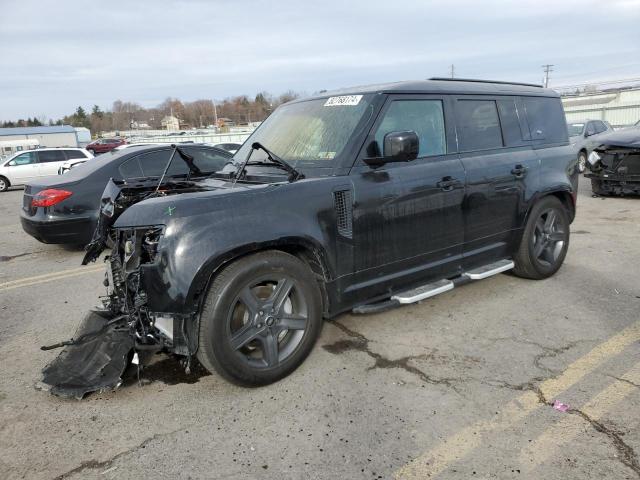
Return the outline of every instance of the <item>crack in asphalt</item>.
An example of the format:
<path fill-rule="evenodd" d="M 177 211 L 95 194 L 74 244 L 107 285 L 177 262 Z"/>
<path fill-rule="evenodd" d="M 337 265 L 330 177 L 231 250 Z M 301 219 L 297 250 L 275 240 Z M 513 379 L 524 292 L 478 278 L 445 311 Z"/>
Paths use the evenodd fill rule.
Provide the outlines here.
<path fill-rule="evenodd" d="M 600 421 L 594 419 L 579 409 L 569 408 L 566 413 L 577 415 L 589 423 L 596 431 L 605 435 L 610 439 L 614 447 L 618 453 L 617 459 L 626 466 L 634 471 L 640 479 L 640 463 L 634 449 L 621 438 L 623 434 L 605 425 Z M 507 382 L 499 380 L 483 381 L 484 384 L 519 391 L 529 391 L 533 392 L 537 395 L 539 403 L 548 406 L 553 406 L 553 402 L 549 401 L 545 396 L 543 392 L 535 383 L 547 380 L 539 377 L 521 384 L 511 384 Z M 613 377 L 621 381 L 629 383 L 639 388 L 639 385 L 624 379 Z"/>
<path fill-rule="evenodd" d="M 349 350 L 354 350 L 364 352 L 375 360 L 375 364 L 368 369 L 381 368 L 401 368 L 417 376 L 426 383 L 444 385 L 460 393 L 452 383 L 463 379 L 447 378 L 433 378 L 421 370 L 409 364 L 410 359 L 426 359 L 426 355 L 409 356 L 394 360 L 388 359 L 377 353 L 370 350 L 369 345 L 370 340 L 360 333 L 350 329 L 338 321 L 334 321 L 333 324 L 349 336 L 349 339 L 338 341 L 322 347 L 327 351 L 336 354 Z M 535 377 L 528 381 L 518 384 L 514 384 L 501 380 L 478 380 L 481 384 L 522 392 L 529 391 L 535 393 L 540 404 L 547 406 L 553 406 L 553 402 L 547 399 L 538 384 L 547 380 L 558 376 L 558 372 L 541 364 L 542 359 L 555 357 L 588 340 L 573 341 L 561 347 L 554 348 L 532 341 L 508 338 L 513 341 L 535 345 L 543 351 L 534 357 L 533 362 L 534 367 L 549 373 L 548 377 Z M 636 473 L 640 479 L 640 463 L 634 449 L 621 438 L 623 434 L 607 426 L 578 409 L 570 408 L 567 413 L 579 416 L 590 424 L 593 429 L 607 436 L 611 441 L 618 454 L 617 459 Z M 612 376 L 613 378 L 640 388 L 640 386 L 628 380 Z M 502 338 L 493 340 L 505 340 Z"/>
<path fill-rule="evenodd" d="M 544 371 L 552 376 L 548 378 L 553 378 L 559 374 L 558 370 L 547 367 L 540 362 L 545 359 L 555 357 L 583 343 L 593 343 L 596 341 L 585 339 L 572 341 L 565 345 L 560 347 L 550 347 L 532 340 L 522 339 L 513 336 L 509 337 L 501 337 L 489 339 L 490 341 L 494 342 L 507 340 L 527 345 L 532 345 L 543 351 L 534 357 L 533 364 L 537 369 Z"/>
<path fill-rule="evenodd" d="M 638 384 L 629 380 L 612 375 L 606 375 L 609 376 L 609 377 L 621 382 L 626 383 L 633 386 L 637 388 L 640 388 L 640 384 Z"/>
<path fill-rule="evenodd" d="M 332 344 L 322 346 L 327 351 L 334 354 L 338 354 L 348 350 L 355 350 L 365 353 L 376 361 L 368 370 L 379 368 L 383 369 L 400 368 L 420 378 L 423 382 L 435 385 L 445 385 L 461 395 L 461 393 L 453 383 L 459 379 L 445 377 L 441 378 L 433 377 L 416 367 L 408 363 L 412 360 L 423 359 L 427 359 L 428 355 L 423 354 L 403 357 L 395 360 L 388 359 L 380 354 L 372 351 L 369 347 L 370 340 L 360 333 L 350 329 L 343 324 L 337 321 L 330 322 L 351 337 L 345 340 L 339 340 Z"/>
<path fill-rule="evenodd" d="M 111 466 L 112 463 L 118 459 L 141 448 L 144 448 L 148 444 L 158 438 L 170 435 L 189 428 L 190 427 L 182 427 L 179 429 L 164 433 L 157 433 L 145 439 L 140 443 L 126 450 L 122 451 L 103 461 L 99 461 L 94 459 L 83 462 L 76 467 L 60 475 L 56 476 L 53 480 L 62 480 L 72 475 L 83 472 L 88 469 L 99 469 Z"/>
<path fill-rule="evenodd" d="M 637 456 L 633 448 L 629 445 L 621 438 L 623 434 L 613 429 L 608 427 L 601 422 L 592 418 L 581 410 L 577 409 L 568 409 L 567 413 L 578 415 L 590 424 L 596 431 L 605 435 L 612 441 L 614 447 L 619 454 L 616 458 L 622 463 L 631 469 L 640 479 L 640 464 Z"/>

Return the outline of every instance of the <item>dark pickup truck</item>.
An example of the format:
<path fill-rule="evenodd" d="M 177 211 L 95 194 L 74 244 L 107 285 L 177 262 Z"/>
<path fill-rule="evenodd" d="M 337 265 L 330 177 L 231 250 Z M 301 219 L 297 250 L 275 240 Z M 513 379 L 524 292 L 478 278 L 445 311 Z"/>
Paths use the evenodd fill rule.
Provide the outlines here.
<path fill-rule="evenodd" d="M 45 382 L 57 394 L 79 396 L 87 392 L 119 385 L 121 373 L 132 356 L 159 349 L 198 359 L 206 367 L 241 385 L 264 385 L 290 374 L 307 357 L 320 333 L 323 320 L 347 311 L 367 313 L 418 301 L 510 269 L 521 278 L 542 279 L 553 275 L 562 265 L 569 243 L 569 229 L 576 209 L 577 159 L 569 141 L 560 96 L 540 86 L 489 81 L 434 79 L 354 88 L 290 102 L 276 109 L 234 156 L 234 162 L 208 178 L 177 183 L 168 188 L 132 188 L 111 182 L 103 200 L 103 232 L 96 234 L 85 261 L 95 260 L 106 243 L 114 246 L 106 258 L 108 294 L 103 309 L 90 312 L 76 340 L 45 371 Z M 80 350 L 87 341 L 100 356 L 99 362 Z M 106 340 L 95 347 L 100 334 Z"/>

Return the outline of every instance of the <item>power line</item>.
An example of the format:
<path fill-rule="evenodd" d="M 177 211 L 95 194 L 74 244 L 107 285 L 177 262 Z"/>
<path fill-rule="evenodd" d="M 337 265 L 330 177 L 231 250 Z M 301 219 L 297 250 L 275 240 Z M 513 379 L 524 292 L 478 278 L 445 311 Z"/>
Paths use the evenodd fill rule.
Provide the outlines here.
<path fill-rule="evenodd" d="M 544 78 L 544 87 L 547 88 L 549 83 L 549 74 L 554 70 L 551 68 L 555 65 L 552 64 L 546 64 L 541 66 L 544 70 L 545 75 Z"/>

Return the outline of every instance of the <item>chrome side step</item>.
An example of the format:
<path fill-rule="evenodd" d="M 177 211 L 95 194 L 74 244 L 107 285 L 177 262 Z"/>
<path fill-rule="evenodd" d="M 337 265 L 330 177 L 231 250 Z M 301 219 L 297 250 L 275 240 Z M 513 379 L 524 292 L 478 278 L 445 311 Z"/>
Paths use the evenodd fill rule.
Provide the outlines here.
<path fill-rule="evenodd" d="M 484 279 L 497 274 L 514 268 L 515 266 L 514 262 L 509 259 L 504 259 L 493 263 L 480 267 L 470 271 L 464 273 L 469 279 L 474 280 L 479 280 Z"/>
<path fill-rule="evenodd" d="M 390 300 L 395 300 L 402 304 L 407 304 L 414 303 L 450 290 L 454 289 L 454 283 L 451 281 L 446 279 L 435 282 L 392 296 Z"/>
<path fill-rule="evenodd" d="M 450 280 L 445 279 L 434 282 L 397 294 L 393 295 L 390 299 L 375 303 L 362 305 L 356 307 L 351 311 L 356 314 L 364 314 L 379 313 L 404 304 L 409 304 L 417 302 L 451 290 L 456 287 L 470 282 L 487 278 L 514 268 L 514 262 L 510 259 L 503 259 L 496 262 L 466 272 L 461 275 Z"/>

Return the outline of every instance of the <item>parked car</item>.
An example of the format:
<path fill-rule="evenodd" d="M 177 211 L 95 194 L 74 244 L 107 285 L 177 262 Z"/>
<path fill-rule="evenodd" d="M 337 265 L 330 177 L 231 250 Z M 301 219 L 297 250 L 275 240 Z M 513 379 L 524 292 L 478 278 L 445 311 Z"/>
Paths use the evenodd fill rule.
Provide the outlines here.
<path fill-rule="evenodd" d="M 171 145 L 167 144 L 162 146 L 152 146 L 140 147 L 104 154 L 79 167 L 74 168 L 64 175 L 33 181 L 25 186 L 21 223 L 26 232 L 43 243 L 74 244 L 86 244 L 91 240 L 98 218 L 102 193 L 111 178 L 123 180 L 132 185 L 150 181 L 157 183 L 158 179 L 163 173 L 173 151 Z M 231 159 L 231 155 L 224 150 L 203 146 L 182 147 L 183 152 L 193 157 L 193 162 L 198 171 L 193 173 L 193 177 L 200 177 L 221 169 Z M 167 182 L 183 179 L 190 173 L 187 163 L 176 157 L 167 173 Z"/>
<path fill-rule="evenodd" d="M 119 138 L 108 138 L 104 139 L 99 139 L 92 142 L 87 145 L 85 149 L 92 151 L 94 155 L 105 153 L 110 151 L 121 145 L 123 145 L 127 143 L 125 139 Z"/>
<path fill-rule="evenodd" d="M 593 150 L 588 159 L 588 167 L 591 172 L 584 175 L 591 180 L 592 190 L 595 194 L 603 196 L 612 195 L 640 195 L 640 128 L 627 128 L 606 136 L 602 143 Z"/>
<path fill-rule="evenodd" d="M 559 95 L 550 89 L 519 84 L 441 79 L 363 87 L 293 101 L 277 108 L 251 135 L 234 157 L 234 162 L 204 181 L 181 184 L 159 195 L 145 186 L 137 196 L 135 186 L 110 184 L 103 195 L 101 222 L 117 217 L 108 233 L 113 245 L 106 261 L 108 293 L 103 310 L 88 315 L 83 331 L 98 331 L 100 358 L 84 345 L 73 345 L 45 370 L 44 382 L 59 394 L 79 396 L 93 390 L 117 386 L 132 351 L 163 350 L 198 359 L 207 368 L 240 385 L 265 385 L 289 375 L 307 357 L 320 333 L 323 320 L 347 311 L 370 312 L 418 301 L 509 269 L 523 278 L 545 279 L 561 267 L 569 244 L 569 227 L 574 217 L 578 176 L 575 153 L 568 141 L 566 122 Z M 73 358 L 82 358 L 82 375 L 74 375 L 74 389 L 65 388 L 65 381 L 81 367 Z M 101 251 L 91 242 L 85 262 L 97 259 Z M 110 358 L 109 375 L 97 375 L 104 369 L 104 357 Z"/>
<path fill-rule="evenodd" d="M 211 143 L 207 145 L 209 145 L 229 151 L 231 153 L 235 154 L 237 151 L 242 145 L 237 143 Z"/>
<path fill-rule="evenodd" d="M 57 175 L 59 168 L 68 161 L 78 159 L 84 161 L 94 157 L 91 153 L 84 149 L 80 148 L 40 148 L 38 149 L 24 151 L 17 153 L 1 163 L 0 164 L 0 192 L 6 191 L 11 186 L 17 186 L 49 176 Z"/>
<path fill-rule="evenodd" d="M 598 145 L 601 138 L 605 135 L 614 131 L 612 127 L 608 122 L 599 120 L 586 120 L 581 122 L 569 123 L 568 127 L 570 142 L 576 149 L 578 158 L 578 169 L 580 173 L 585 172 L 588 157 L 592 150 Z"/>

